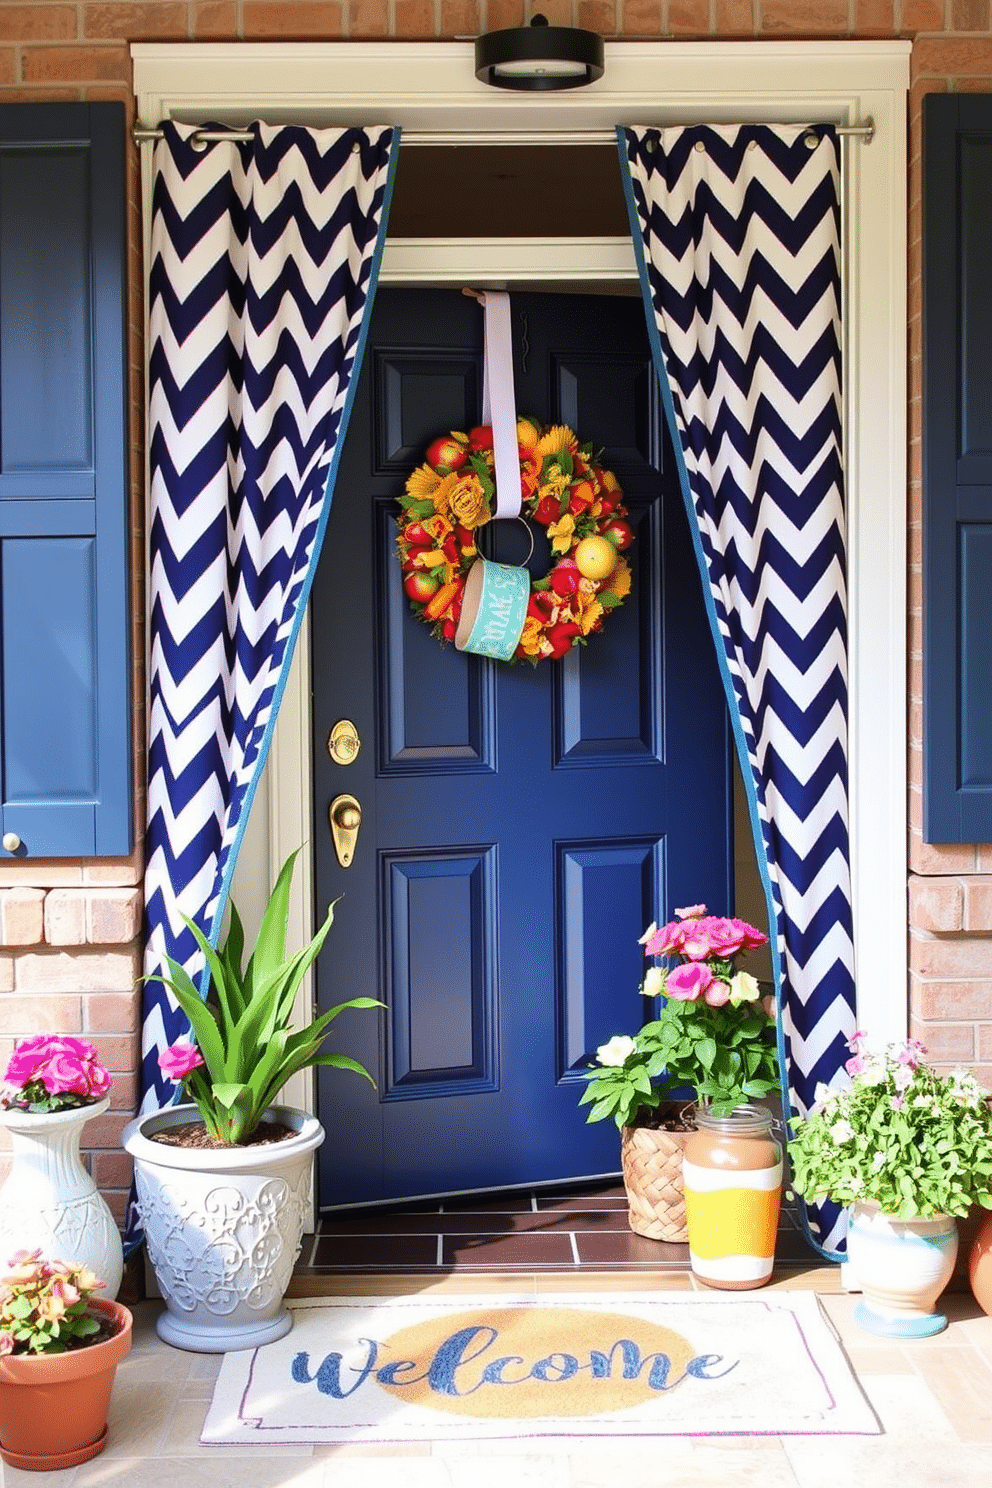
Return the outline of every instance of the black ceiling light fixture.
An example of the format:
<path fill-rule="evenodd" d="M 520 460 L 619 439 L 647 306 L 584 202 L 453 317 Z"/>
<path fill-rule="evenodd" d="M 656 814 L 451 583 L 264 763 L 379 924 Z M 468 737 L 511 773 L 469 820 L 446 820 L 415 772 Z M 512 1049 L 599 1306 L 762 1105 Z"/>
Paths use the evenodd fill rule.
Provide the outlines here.
<path fill-rule="evenodd" d="M 528 26 L 506 29 L 479 36 L 475 42 L 475 76 L 481 81 L 496 87 L 518 90 L 558 90 L 584 86 L 599 79 L 604 73 L 604 48 L 602 38 L 596 33 L 579 28 L 550 26 L 545 16 L 536 13 Z"/>

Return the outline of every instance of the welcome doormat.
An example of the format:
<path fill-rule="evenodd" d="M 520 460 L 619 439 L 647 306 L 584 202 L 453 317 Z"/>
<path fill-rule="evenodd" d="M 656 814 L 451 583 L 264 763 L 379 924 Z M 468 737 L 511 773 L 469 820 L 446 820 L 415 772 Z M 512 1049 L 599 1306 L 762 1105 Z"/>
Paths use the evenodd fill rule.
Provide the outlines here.
<path fill-rule="evenodd" d="M 777 1291 L 758 1295 L 669 1293 L 514 1296 L 435 1294 L 394 1297 L 350 1297 L 289 1301 L 295 1324 L 283 1340 L 225 1356 L 200 1440 L 206 1444 L 259 1443 L 413 1442 L 500 1438 L 707 1435 L 878 1434 L 881 1430 L 813 1293 Z"/>

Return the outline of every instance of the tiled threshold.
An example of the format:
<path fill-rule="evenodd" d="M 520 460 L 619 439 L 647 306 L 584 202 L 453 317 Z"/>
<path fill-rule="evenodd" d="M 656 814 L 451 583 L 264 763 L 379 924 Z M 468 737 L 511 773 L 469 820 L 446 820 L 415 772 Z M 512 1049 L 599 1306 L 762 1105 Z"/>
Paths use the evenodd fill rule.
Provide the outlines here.
<path fill-rule="evenodd" d="M 322 1215 L 315 1236 L 307 1237 L 294 1273 L 293 1294 L 312 1292 L 321 1280 L 371 1274 L 384 1277 L 548 1274 L 570 1276 L 618 1273 L 644 1276 L 658 1272 L 685 1279 L 690 1271 L 688 1245 L 650 1240 L 630 1231 L 623 1186 L 586 1185 L 569 1190 L 520 1191 L 343 1211 Z M 784 1207 L 776 1247 L 776 1279 L 825 1291 L 840 1290 L 839 1267 L 823 1260 L 806 1242 L 795 1213 Z"/>

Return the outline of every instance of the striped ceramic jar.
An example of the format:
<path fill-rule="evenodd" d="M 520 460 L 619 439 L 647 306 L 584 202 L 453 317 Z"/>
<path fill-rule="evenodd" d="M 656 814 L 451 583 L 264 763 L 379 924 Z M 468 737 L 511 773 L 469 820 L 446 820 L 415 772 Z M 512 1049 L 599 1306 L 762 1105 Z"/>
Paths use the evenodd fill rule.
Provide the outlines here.
<path fill-rule="evenodd" d="M 782 1149 L 772 1135 L 772 1114 L 756 1107 L 743 1105 L 724 1118 L 702 1111 L 697 1112 L 697 1128 L 686 1144 L 683 1161 L 683 1176 L 691 1266 L 694 1275 L 708 1286 L 734 1290 L 756 1288 L 768 1282 L 772 1273 L 783 1177 Z"/>

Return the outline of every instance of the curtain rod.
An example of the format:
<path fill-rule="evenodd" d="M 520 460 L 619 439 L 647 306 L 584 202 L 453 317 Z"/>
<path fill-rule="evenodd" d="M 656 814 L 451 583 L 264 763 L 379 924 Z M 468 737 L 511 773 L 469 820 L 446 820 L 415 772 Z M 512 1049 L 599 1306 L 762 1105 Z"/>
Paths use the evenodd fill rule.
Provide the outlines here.
<path fill-rule="evenodd" d="M 431 131 L 403 130 L 402 143 L 408 146 L 505 145 L 615 145 L 616 137 L 612 130 L 517 132 Z M 249 130 L 234 128 L 226 130 L 204 128 L 195 130 L 191 140 L 193 149 L 204 150 L 209 143 L 226 141 L 249 142 L 255 137 Z M 865 124 L 832 126 L 838 135 L 861 139 L 866 144 L 871 143 L 875 133 L 874 121 L 870 117 Z M 132 129 L 132 137 L 137 144 L 162 138 L 162 128 L 137 125 Z M 797 129 L 814 129 L 815 125 L 795 123 Z M 795 121 L 782 121 L 789 125 Z"/>

